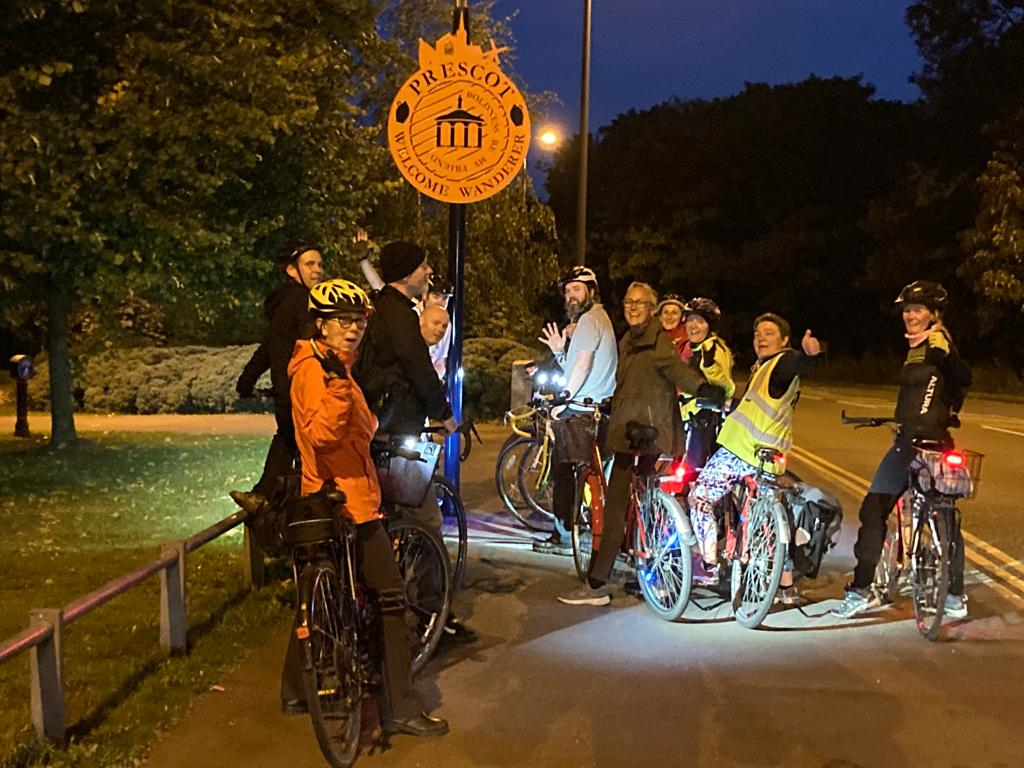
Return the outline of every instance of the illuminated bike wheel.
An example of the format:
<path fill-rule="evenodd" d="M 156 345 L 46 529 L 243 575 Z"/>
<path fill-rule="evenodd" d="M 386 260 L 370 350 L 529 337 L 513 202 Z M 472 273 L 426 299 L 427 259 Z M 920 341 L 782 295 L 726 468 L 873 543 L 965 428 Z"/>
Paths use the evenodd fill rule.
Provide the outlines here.
<path fill-rule="evenodd" d="M 899 583 L 902 570 L 902 560 L 900 556 L 900 546 L 899 535 L 894 529 L 887 533 L 880 558 L 876 567 L 873 588 L 881 600 L 886 603 L 894 603 L 899 596 Z"/>
<path fill-rule="evenodd" d="M 441 532 L 442 538 L 448 549 L 452 564 L 452 592 L 457 591 L 461 585 L 466 563 L 468 548 L 468 526 L 466 513 L 459 494 L 455 487 L 445 478 L 437 476 L 434 480 L 434 490 L 442 518 Z"/>
<path fill-rule="evenodd" d="M 519 460 L 532 442 L 533 438 L 512 434 L 506 440 L 499 452 L 495 467 L 495 484 L 499 497 L 507 511 L 514 514 L 516 510 L 526 509 L 526 504 L 519 491 L 517 479 Z"/>
<path fill-rule="evenodd" d="M 531 443 L 520 459 L 517 475 L 517 482 L 519 491 L 531 514 L 527 515 L 525 510 L 520 510 L 516 516 L 527 526 L 536 529 L 534 520 L 546 525 L 548 529 L 553 525 L 552 501 L 551 451 L 554 445 L 550 440 Z"/>
<path fill-rule="evenodd" d="M 301 641 L 304 660 L 303 676 L 309 713 L 320 750 L 328 763 L 336 768 L 347 768 L 353 764 L 357 754 L 361 729 L 362 674 L 355 623 L 355 609 L 348 590 L 343 589 L 333 565 L 326 561 L 307 563 L 300 575 L 299 600 L 306 617 L 306 623 L 295 631 L 307 634 Z"/>
<path fill-rule="evenodd" d="M 571 532 L 573 559 L 577 574 L 581 581 L 586 582 L 593 551 L 593 533 L 595 504 L 603 503 L 600 479 L 594 476 L 589 467 L 583 467 L 577 472 L 573 521 Z"/>
<path fill-rule="evenodd" d="M 403 519 L 388 523 L 388 530 L 400 575 L 404 583 L 410 623 L 411 665 L 413 674 L 418 673 L 431 658 L 444 631 L 451 603 L 452 585 L 448 551 L 437 533 L 415 520 Z"/>
<path fill-rule="evenodd" d="M 752 503 L 747 512 L 750 516 L 746 529 L 746 539 L 739 548 L 739 556 L 732 561 L 731 586 L 732 604 L 736 621 L 745 627 L 753 629 L 758 627 L 770 611 L 780 584 L 783 570 L 788 551 L 789 537 L 786 512 L 777 493 L 764 489 Z"/>
<path fill-rule="evenodd" d="M 634 543 L 637 579 L 647 606 L 660 618 L 667 621 L 676 621 L 682 616 L 688 603 L 692 584 L 692 568 L 691 543 L 695 542 L 687 517 L 677 501 L 657 486 L 644 492 L 637 516 Z"/>
<path fill-rule="evenodd" d="M 949 580 L 949 523 L 954 511 L 939 510 L 934 516 L 926 512 L 920 516 L 913 538 L 910 562 L 910 577 L 917 630 L 928 640 L 935 640 L 938 635 L 943 618 Z"/>

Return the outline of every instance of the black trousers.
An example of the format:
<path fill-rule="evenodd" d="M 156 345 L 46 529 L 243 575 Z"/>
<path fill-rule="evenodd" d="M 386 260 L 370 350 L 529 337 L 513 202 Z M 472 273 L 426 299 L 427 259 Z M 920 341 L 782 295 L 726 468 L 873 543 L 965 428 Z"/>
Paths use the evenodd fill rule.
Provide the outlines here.
<path fill-rule="evenodd" d="M 384 704 L 382 711 L 382 718 L 408 718 L 420 713 L 424 707 L 412 685 L 410 637 L 406 617 L 405 591 L 393 555 L 389 538 L 381 520 L 358 525 L 356 530 L 355 551 L 357 568 L 371 597 L 375 598 L 380 610 L 380 628 L 383 653 Z M 302 671 L 303 663 L 300 643 L 291 631 L 282 674 L 281 697 L 283 701 L 305 700 Z M 297 610 L 295 626 L 300 621 Z"/>
<path fill-rule="evenodd" d="M 630 498 L 630 488 L 634 467 L 634 455 L 625 453 L 616 453 L 614 459 L 604 503 L 602 532 L 599 546 L 592 556 L 587 578 L 592 582 L 607 583 L 625 538 L 626 517 Z M 657 460 L 657 456 L 640 456 L 637 471 L 642 474 L 651 471 Z"/>
<path fill-rule="evenodd" d="M 265 497 L 270 496 L 274 489 L 277 478 L 286 475 L 291 471 L 298 452 L 292 417 L 290 398 L 275 398 L 274 412 L 277 428 L 268 450 L 262 475 L 252 490 Z"/>
<path fill-rule="evenodd" d="M 915 452 L 908 441 L 898 439 L 883 458 L 877 469 L 868 492 L 863 501 L 859 513 L 860 526 L 854 552 L 857 561 L 851 586 L 862 591 L 872 584 L 887 532 L 887 521 L 897 501 L 908 488 L 908 468 Z M 953 528 L 950 532 L 950 576 L 949 593 L 962 596 L 964 589 L 964 546 L 958 518 L 953 521 Z"/>

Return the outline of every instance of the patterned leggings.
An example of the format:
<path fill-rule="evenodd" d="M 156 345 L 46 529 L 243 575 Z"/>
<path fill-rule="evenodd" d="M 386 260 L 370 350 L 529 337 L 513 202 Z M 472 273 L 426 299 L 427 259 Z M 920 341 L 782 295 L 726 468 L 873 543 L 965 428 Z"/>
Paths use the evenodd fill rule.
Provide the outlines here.
<path fill-rule="evenodd" d="M 688 496 L 691 522 L 703 560 L 713 566 L 717 561 L 718 533 L 714 509 L 718 502 L 742 477 L 756 473 L 757 469 L 723 448 L 719 448 L 710 459 L 700 473 Z"/>

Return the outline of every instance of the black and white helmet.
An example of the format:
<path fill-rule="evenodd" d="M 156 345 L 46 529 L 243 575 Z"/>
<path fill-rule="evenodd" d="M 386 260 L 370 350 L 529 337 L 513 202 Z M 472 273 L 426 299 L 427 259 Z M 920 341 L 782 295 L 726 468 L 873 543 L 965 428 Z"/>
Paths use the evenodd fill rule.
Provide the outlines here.
<path fill-rule="evenodd" d="M 589 284 L 596 290 L 598 286 L 597 277 L 593 270 L 584 266 L 577 265 L 568 268 L 563 272 L 558 281 L 559 288 L 564 291 L 566 285 L 571 282 L 581 282 L 585 284 Z"/>
<path fill-rule="evenodd" d="M 933 311 L 945 309 L 948 299 L 948 294 L 945 288 L 937 282 L 919 280 L 906 285 L 901 291 L 894 303 L 901 306 L 907 304 L 917 304 L 922 305 Z"/>

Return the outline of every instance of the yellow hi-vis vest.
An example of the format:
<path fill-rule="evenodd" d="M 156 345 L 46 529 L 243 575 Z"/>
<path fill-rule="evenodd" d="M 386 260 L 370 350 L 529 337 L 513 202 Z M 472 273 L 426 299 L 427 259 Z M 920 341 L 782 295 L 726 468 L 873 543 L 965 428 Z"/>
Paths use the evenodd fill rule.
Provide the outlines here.
<path fill-rule="evenodd" d="M 795 377 L 781 398 L 772 398 L 769 393 L 770 376 L 782 356 L 782 352 L 761 363 L 753 373 L 746 392 L 737 408 L 728 416 L 722 427 L 717 441 L 719 445 L 754 467 L 758 467 L 757 446 L 770 446 L 784 454 L 788 453 L 792 445 L 792 425 L 794 409 L 799 391 L 799 376 Z M 777 475 L 783 474 L 786 468 L 776 463 L 765 463 L 765 470 Z"/>

